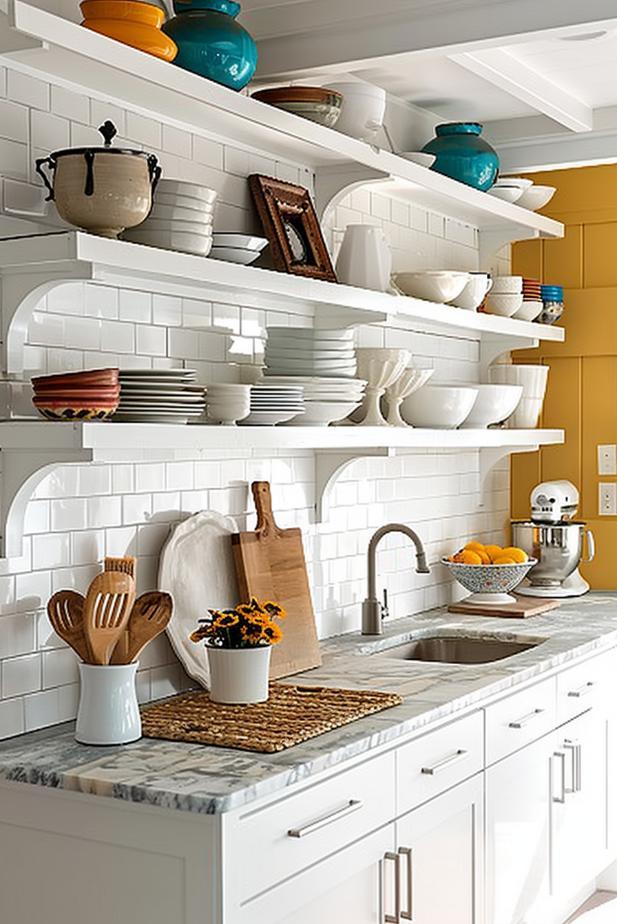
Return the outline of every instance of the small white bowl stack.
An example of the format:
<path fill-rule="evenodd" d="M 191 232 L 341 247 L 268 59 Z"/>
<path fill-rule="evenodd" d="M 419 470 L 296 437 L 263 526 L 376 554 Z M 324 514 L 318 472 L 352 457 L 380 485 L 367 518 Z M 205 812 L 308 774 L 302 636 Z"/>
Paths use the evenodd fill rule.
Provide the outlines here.
<path fill-rule="evenodd" d="M 196 371 L 191 369 L 156 369 L 147 368 L 120 370 L 120 400 L 118 409 L 114 416 L 114 421 L 140 423 L 146 422 L 159 423 L 185 424 L 190 421 L 197 422 L 203 415 L 205 407 L 204 388 L 196 384 Z"/>
<path fill-rule="evenodd" d="M 507 317 L 511 317 L 519 311 L 523 304 L 523 276 L 509 275 L 511 276 L 493 276 L 493 285 L 485 300 L 486 309 L 487 313 Z"/>
<path fill-rule="evenodd" d="M 203 256 L 207 256 L 210 252 L 213 240 L 213 218 L 215 202 L 217 197 L 216 191 L 207 187 L 179 180 L 161 179 L 155 191 L 152 208 L 147 218 L 139 225 L 124 232 L 123 237 L 129 241 L 165 249 L 185 252 Z"/>
<path fill-rule="evenodd" d="M 298 418 L 301 424 L 305 411 L 303 388 L 301 384 L 272 384 L 265 382 L 250 386 L 250 414 L 241 422 L 241 425 L 261 426 L 271 426 Z"/>
<path fill-rule="evenodd" d="M 214 232 L 212 242 L 212 247 L 209 256 L 213 259 L 244 265 L 249 265 L 256 261 L 268 243 L 267 239 L 251 235 L 222 232 Z"/>

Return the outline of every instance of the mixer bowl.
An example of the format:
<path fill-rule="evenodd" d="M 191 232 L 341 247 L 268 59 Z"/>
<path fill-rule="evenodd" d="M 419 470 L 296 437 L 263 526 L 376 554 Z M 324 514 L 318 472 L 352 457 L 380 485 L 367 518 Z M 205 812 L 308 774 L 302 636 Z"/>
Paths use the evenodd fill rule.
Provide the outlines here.
<path fill-rule="evenodd" d="M 584 522 L 571 522 L 557 525 L 539 524 L 528 521 L 512 522 L 512 543 L 538 561 L 529 575 L 529 580 L 532 587 L 559 587 L 576 569 L 582 560 L 584 535 L 588 532 Z"/>

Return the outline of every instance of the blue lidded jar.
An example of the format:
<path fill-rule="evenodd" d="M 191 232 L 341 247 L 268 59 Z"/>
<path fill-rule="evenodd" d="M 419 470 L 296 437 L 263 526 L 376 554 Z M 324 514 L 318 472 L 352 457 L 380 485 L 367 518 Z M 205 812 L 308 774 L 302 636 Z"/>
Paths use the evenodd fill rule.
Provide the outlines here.
<path fill-rule="evenodd" d="M 435 155 L 436 159 L 430 169 L 478 189 L 485 191 L 493 186 L 497 178 L 499 170 L 499 157 L 490 144 L 480 137 L 483 127 L 479 122 L 456 122 L 438 125 L 435 130 L 437 137 L 424 146 L 423 151 Z"/>

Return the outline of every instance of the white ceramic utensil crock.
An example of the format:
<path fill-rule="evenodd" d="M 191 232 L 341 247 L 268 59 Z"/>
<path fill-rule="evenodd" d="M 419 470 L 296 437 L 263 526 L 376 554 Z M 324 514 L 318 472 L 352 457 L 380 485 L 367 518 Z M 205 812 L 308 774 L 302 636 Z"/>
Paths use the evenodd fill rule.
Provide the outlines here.
<path fill-rule="evenodd" d="M 389 288 L 392 269 L 392 254 L 382 229 L 373 225 L 358 224 L 347 227 L 336 264 L 336 272 L 340 283 L 384 292 Z"/>
<path fill-rule="evenodd" d="M 92 745 L 117 745 L 129 743 L 138 740 L 141 736 L 141 721 L 136 692 L 136 674 L 139 662 L 123 665 L 98 665 L 79 663 L 81 688 L 75 735 L 75 739 L 80 743 Z"/>
<path fill-rule="evenodd" d="M 205 645 L 210 669 L 210 697 L 213 702 L 229 704 L 244 704 L 268 701 L 268 683 L 271 646 L 237 649 L 226 649 Z"/>

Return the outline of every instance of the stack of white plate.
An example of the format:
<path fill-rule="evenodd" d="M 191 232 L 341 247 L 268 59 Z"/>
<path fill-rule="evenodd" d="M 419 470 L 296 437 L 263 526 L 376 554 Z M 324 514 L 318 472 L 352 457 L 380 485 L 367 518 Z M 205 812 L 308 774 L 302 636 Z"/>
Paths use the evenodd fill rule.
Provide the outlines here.
<path fill-rule="evenodd" d="M 115 421 L 187 424 L 189 420 L 194 422 L 203 415 L 205 407 L 204 388 L 195 384 L 196 376 L 195 370 L 185 369 L 147 369 L 120 370 L 120 401 L 118 410 L 114 416 Z"/>
<path fill-rule="evenodd" d="M 210 258 L 245 265 L 249 265 L 256 261 L 268 243 L 267 239 L 255 236 L 234 233 L 216 232 L 213 236 L 212 248 L 210 252 Z"/>
<path fill-rule="evenodd" d="M 155 191 L 152 209 L 147 219 L 139 225 L 124 232 L 124 238 L 130 241 L 166 249 L 181 251 L 204 256 L 208 255 L 212 246 L 212 230 L 214 206 L 217 195 L 216 191 L 207 187 L 179 180 L 161 179 Z"/>
<path fill-rule="evenodd" d="M 240 425 L 265 426 L 272 426 L 304 414 L 304 408 L 303 389 L 301 384 L 278 384 L 274 385 L 269 384 L 258 384 L 251 387 L 251 411 L 249 416 L 239 422 Z"/>
<path fill-rule="evenodd" d="M 268 376 L 294 376 L 352 378 L 356 375 L 356 357 L 352 329 L 333 330 L 295 328 L 285 327 L 268 327 L 265 351 L 265 362 Z"/>
<path fill-rule="evenodd" d="M 324 377 L 274 377 L 268 376 L 263 382 L 284 386 L 293 382 L 303 386 L 305 414 L 288 422 L 292 425 L 313 426 L 324 426 L 345 419 L 362 403 L 366 381 L 359 379 L 347 379 Z"/>

